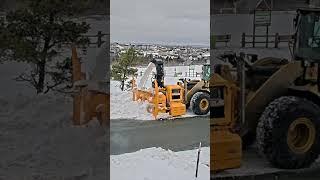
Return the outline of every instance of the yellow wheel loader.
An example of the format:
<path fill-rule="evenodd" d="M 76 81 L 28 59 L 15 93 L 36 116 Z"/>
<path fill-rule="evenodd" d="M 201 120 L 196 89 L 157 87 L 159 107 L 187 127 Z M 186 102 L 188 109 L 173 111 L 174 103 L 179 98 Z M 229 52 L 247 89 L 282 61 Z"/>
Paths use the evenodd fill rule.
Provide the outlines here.
<path fill-rule="evenodd" d="M 191 108 L 192 112 L 197 115 L 206 115 L 210 110 L 210 92 L 209 88 L 210 68 L 210 64 L 206 64 L 202 66 L 202 76 L 201 80 L 179 79 L 181 80 L 180 84 L 184 86 L 185 94 L 184 101 L 187 107 L 187 108 Z"/>
<path fill-rule="evenodd" d="M 275 167 L 287 169 L 296 169 L 310 166 L 317 158 L 320 152 L 320 9 L 298 9 L 296 18 L 294 20 L 296 31 L 289 46 L 292 56 L 291 60 L 272 58 L 255 59 L 246 54 L 226 53 L 219 57 L 227 63 L 221 64 L 214 64 L 214 73 L 210 80 L 211 104 L 211 171 L 215 172 L 230 168 L 235 168 L 241 166 L 241 150 L 255 140 L 260 153 Z"/>

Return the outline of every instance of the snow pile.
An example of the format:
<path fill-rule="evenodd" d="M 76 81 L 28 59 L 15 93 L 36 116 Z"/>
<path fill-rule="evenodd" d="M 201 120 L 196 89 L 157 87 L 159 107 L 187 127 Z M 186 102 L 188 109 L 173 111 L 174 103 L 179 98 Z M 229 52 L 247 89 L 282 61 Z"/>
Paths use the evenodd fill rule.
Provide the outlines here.
<path fill-rule="evenodd" d="M 121 91 L 120 87 L 120 83 L 116 81 L 111 81 L 110 84 L 110 104 L 111 104 L 110 108 L 111 114 L 111 119 L 124 119 L 126 118 L 144 120 L 151 120 L 155 118 L 151 114 L 147 112 L 147 103 L 143 102 L 139 102 L 133 101 L 133 95 L 131 91 Z"/>
<path fill-rule="evenodd" d="M 105 153 L 105 148 L 107 144 L 107 139 L 106 134 L 97 122 L 93 121 L 88 128 L 72 127 L 71 120 L 72 105 L 70 99 L 60 96 L 56 96 L 52 94 L 35 96 L 28 96 L 20 93 L 14 101 L 8 101 L 2 97 L 1 104 L 5 104 L 5 109 L 0 110 L 0 152 L 2 155 L 0 162 L 0 177 L 11 179 L 20 179 L 24 177 L 31 179 L 36 179 L 36 177 L 41 177 L 45 179 L 51 179 L 55 176 L 58 177 L 71 178 L 81 176 L 91 176 L 95 175 L 97 179 L 105 177 L 104 169 L 107 162 L 103 157 Z M 19 175 L 15 172 L 20 172 Z"/>
<path fill-rule="evenodd" d="M 114 155 L 110 156 L 110 169 L 111 174 L 110 176 L 111 180 L 181 180 L 194 180 L 195 178 L 196 165 L 197 155 L 197 150 L 191 150 L 178 152 L 174 152 L 169 150 L 165 150 L 161 148 L 148 148 L 133 153 L 129 153 L 120 155 Z M 201 148 L 200 160 L 198 174 L 198 180 L 206 180 L 210 179 L 209 161 L 210 157 L 209 153 L 209 147 Z"/>

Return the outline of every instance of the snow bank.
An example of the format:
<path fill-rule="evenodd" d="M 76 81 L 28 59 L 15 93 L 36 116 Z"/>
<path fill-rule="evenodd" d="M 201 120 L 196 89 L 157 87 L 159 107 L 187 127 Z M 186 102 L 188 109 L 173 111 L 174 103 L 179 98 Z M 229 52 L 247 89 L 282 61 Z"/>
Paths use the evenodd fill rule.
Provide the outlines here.
<path fill-rule="evenodd" d="M 14 101 L 9 101 L 4 97 L 0 97 L 0 104 L 4 106 L 0 111 L 0 152 L 2 155 L 0 162 L 0 177 L 16 180 L 17 179 L 38 179 L 35 177 L 40 177 L 43 179 L 53 179 L 53 176 L 66 178 L 71 178 L 81 176 L 93 176 L 93 171 L 97 180 L 105 177 L 105 165 L 108 161 L 102 158 L 105 154 L 105 148 L 107 144 L 107 136 L 105 132 L 95 120 L 87 128 L 73 127 L 71 121 L 72 104 L 69 98 L 58 96 L 51 94 L 46 95 L 30 96 L 25 94 L 21 94 L 16 97 Z"/>
<path fill-rule="evenodd" d="M 143 149 L 139 151 L 133 153 L 129 153 L 120 155 L 114 155 L 110 156 L 110 168 L 111 172 L 110 179 L 113 180 L 191 180 L 195 179 L 196 164 L 197 156 L 197 150 L 191 150 L 178 152 L 174 152 L 169 150 L 165 150 L 161 148 L 154 148 Z M 206 180 L 210 179 L 209 160 L 209 147 L 201 148 L 200 160 L 198 174 L 198 180 Z"/>
<path fill-rule="evenodd" d="M 18 83 L 12 79 L 20 73 L 26 71 L 29 67 L 26 63 L 6 62 L 0 65 L 0 80 L 4 86 L 0 90 L 0 152 L 1 156 L 0 161 L 0 179 L 20 180 L 21 179 L 73 179 L 81 177 L 87 177 L 87 179 L 105 179 L 106 175 L 108 160 L 105 156 L 108 143 L 108 133 L 101 127 L 97 121 L 92 121 L 87 128 L 76 127 L 72 126 L 72 99 L 59 94 L 49 93 L 45 95 L 36 95 L 34 89 L 28 87 L 26 83 Z"/>
<path fill-rule="evenodd" d="M 132 101 L 133 95 L 131 91 L 121 91 L 120 87 L 120 83 L 116 81 L 111 81 L 110 84 L 110 102 L 111 106 L 110 107 L 111 115 L 111 119 L 125 119 L 127 118 L 132 119 L 147 120 L 151 120 L 155 118 L 151 114 L 147 112 L 147 103 Z"/>

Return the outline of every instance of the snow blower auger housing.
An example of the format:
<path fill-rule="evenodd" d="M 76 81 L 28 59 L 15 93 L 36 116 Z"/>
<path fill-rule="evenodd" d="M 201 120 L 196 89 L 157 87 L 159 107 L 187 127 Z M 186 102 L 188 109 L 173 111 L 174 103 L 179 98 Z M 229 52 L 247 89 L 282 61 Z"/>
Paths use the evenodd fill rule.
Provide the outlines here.
<path fill-rule="evenodd" d="M 140 100 L 143 101 L 148 101 L 149 103 L 147 107 L 148 112 L 153 114 L 154 118 L 157 119 L 157 116 L 161 113 L 169 113 L 170 116 L 175 117 L 180 116 L 186 114 L 186 106 L 183 102 L 183 93 L 184 91 L 182 87 L 178 85 L 170 85 L 163 87 L 162 88 L 158 86 L 158 82 L 155 80 L 153 83 L 154 88 L 153 91 L 144 90 L 140 90 L 136 88 L 133 89 L 133 100 L 136 101 Z"/>
<path fill-rule="evenodd" d="M 143 76 L 140 81 L 139 86 L 134 83 L 136 83 L 134 79 L 132 80 L 133 94 L 133 100 L 135 101 L 139 100 L 144 101 L 148 100 L 151 103 L 148 107 L 148 112 L 151 112 L 156 118 L 159 113 L 168 113 L 172 116 L 180 116 L 185 114 L 189 106 L 196 115 L 205 115 L 209 113 L 210 107 L 209 77 L 210 71 L 210 65 L 203 65 L 202 80 L 195 80 L 181 79 L 174 85 L 164 85 L 164 73 L 163 62 L 157 59 L 153 59 L 148 66 Z M 143 87 L 148 77 L 152 70 L 154 67 L 156 70 L 152 84 L 153 90 L 147 90 Z M 158 92 L 159 96 L 154 95 Z"/>
<path fill-rule="evenodd" d="M 109 123 L 107 123 L 109 115 L 109 102 L 110 96 L 107 92 L 107 88 L 104 86 L 108 82 L 98 81 L 94 76 L 91 80 L 86 79 L 86 74 L 82 72 L 81 68 L 81 64 L 79 60 L 75 45 L 72 48 L 72 75 L 74 92 L 73 95 L 73 114 L 72 121 L 73 119 L 73 124 L 78 126 L 87 124 L 91 121 L 95 119 L 99 121 L 101 125 L 105 127 Z M 107 71 L 106 66 L 101 66 L 106 69 L 100 71 Z M 98 58 L 102 58 L 100 55 Z M 106 77 L 107 73 L 104 74 Z M 102 59 L 105 61 L 107 59 Z M 100 65 L 95 65 L 100 67 Z M 94 69 L 98 71 L 100 70 Z M 93 72 L 98 73 L 100 72 Z"/>
<path fill-rule="evenodd" d="M 148 70 L 150 74 L 152 69 L 155 65 L 156 69 L 156 73 L 152 82 L 152 89 L 146 90 L 142 88 L 137 86 L 134 79 L 132 80 L 133 94 L 133 100 L 136 101 L 140 100 L 143 101 L 147 101 L 150 103 L 147 107 L 147 112 L 152 113 L 156 120 L 160 113 L 168 113 L 170 116 L 175 117 L 180 116 L 186 114 L 186 106 L 184 103 L 184 90 L 183 85 L 179 84 L 173 85 L 164 85 L 164 77 L 163 62 L 160 60 L 153 59 L 147 68 L 146 73 Z"/>

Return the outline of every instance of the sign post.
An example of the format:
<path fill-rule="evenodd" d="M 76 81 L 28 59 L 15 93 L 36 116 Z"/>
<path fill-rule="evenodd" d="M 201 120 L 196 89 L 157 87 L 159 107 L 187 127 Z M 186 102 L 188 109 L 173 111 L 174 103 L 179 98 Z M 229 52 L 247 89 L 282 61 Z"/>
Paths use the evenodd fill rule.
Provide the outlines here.
<path fill-rule="evenodd" d="M 266 31 L 266 48 L 268 48 L 269 36 L 269 27 L 271 24 L 271 10 L 267 10 L 255 9 L 254 12 L 253 29 L 253 47 L 255 47 L 256 37 L 256 28 L 259 27 L 265 27 Z"/>

